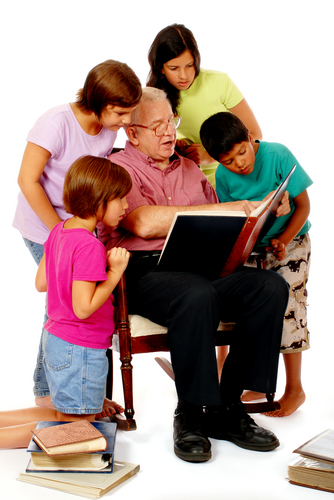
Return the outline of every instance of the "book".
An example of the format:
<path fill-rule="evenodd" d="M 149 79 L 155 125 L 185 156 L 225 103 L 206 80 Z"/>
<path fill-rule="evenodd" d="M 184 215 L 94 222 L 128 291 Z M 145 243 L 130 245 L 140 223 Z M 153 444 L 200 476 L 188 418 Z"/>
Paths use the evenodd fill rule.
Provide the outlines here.
<path fill-rule="evenodd" d="M 52 457 L 44 454 L 36 453 L 31 453 L 31 457 L 26 470 L 28 472 L 41 471 L 45 472 L 52 471 L 54 472 L 59 470 L 73 472 L 73 471 L 80 472 L 111 472 L 111 456 L 108 454 L 98 454 L 100 453 L 92 454 L 67 455 Z"/>
<path fill-rule="evenodd" d="M 334 430 L 330 429 L 327 429 L 314 437 L 294 450 L 293 453 L 298 453 L 302 456 L 308 458 L 312 458 L 323 461 L 330 462 L 334 464 Z"/>
<path fill-rule="evenodd" d="M 41 427 L 36 427 L 33 432 L 33 439 L 47 455 L 51 456 L 92 452 L 101 452 L 107 450 L 108 442 L 106 437 L 87 420 L 84 419 L 64 424 L 57 424 L 53 426 Z"/>
<path fill-rule="evenodd" d="M 332 492 L 334 492 L 334 463 L 327 462 L 304 457 L 299 457 L 288 465 L 288 472 L 289 482 L 296 485 Z"/>
<path fill-rule="evenodd" d="M 45 453 L 32 437 L 27 450 L 32 455 L 26 470 L 27 472 L 40 471 L 56 471 L 60 470 L 65 471 L 106 472 L 110 473 L 113 469 L 113 463 L 115 440 L 116 436 L 117 424 L 113 422 L 98 421 L 89 424 L 103 436 L 107 443 L 107 448 L 102 451 L 72 454 L 58 455 L 51 456 Z M 39 429 L 50 429 L 52 431 L 59 426 L 66 427 L 68 423 L 64 422 L 41 421 L 36 425 L 37 433 Z"/>
<path fill-rule="evenodd" d="M 158 262 L 157 271 L 175 271 L 197 273 L 212 279 L 229 274 L 244 264 L 248 258 L 257 242 L 262 238 L 263 230 L 267 232 L 276 219 L 276 211 L 285 192 L 296 165 L 294 165 L 287 176 L 274 193 L 248 216 L 243 211 L 218 211 L 214 210 L 177 212 L 173 220 Z"/>
<path fill-rule="evenodd" d="M 294 484 L 327 491 L 334 492 L 334 430 L 327 429 L 295 449 L 293 453 L 298 453 L 301 455 L 288 465 L 288 473 L 289 481 Z"/>
<path fill-rule="evenodd" d="M 67 473 L 57 472 L 35 472 L 29 473 L 22 471 L 17 479 L 20 481 L 53 489 L 89 498 L 99 498 L 106 493 L 128 479 L 136 474 L 140 469 L 139 465 L 126 462 L 114 461 L 114 471 L 110 474 L 97 474 L 79 473 L 71 472 Z"/>

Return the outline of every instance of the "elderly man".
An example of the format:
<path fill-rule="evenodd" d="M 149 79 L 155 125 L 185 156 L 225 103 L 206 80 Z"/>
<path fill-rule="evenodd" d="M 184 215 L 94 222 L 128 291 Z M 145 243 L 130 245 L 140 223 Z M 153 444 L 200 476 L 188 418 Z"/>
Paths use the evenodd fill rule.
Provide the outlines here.
<path fill-rule="evenodd" d="M 109 159 L 125 168 L 132 176 L 133 188 L 127 197 L 128 207 L 118 229 L 104 228 L 99 236 L 106 242 L 107 247 L 122 246 L 131 251 L 132 255 L 126 274 L 130 310 L 168 327 L 168 338 L 178 398 L 178 403 L 174 416 L 174 452 L 180 459 L 193 462 L 207 461 L 211 456 L 211 444 L 208 437 L 228 440 L 243 448 L 259 451 L 269 451 L 279 446 L 279 441 L 273 433 L 257 426 L 245 411 L 239 397 L 245 388 L 268 394 L 275 391 L 282 325 L 288 294 L 286 282 L 276 273 L 248 268 L 243 268 L 226 277 L 211 281 L 199 275 L 179 272 L 155 272 L 159 254 L 176 211 L 217 209 L 251 211 L 255 205 L 247 201 L 219 204 L 215 192 L 195 163 L 174 153 L 179 118 L 174 118 L 170 105 L 164 93 L 158 89 L 146 88 L 140 103 L 131 115 L 131 124 L 126 130 L 128 138 L 124 151 L 110 155 Z M 234 332 L 235 340 L 227 357 L 219 385 L 215 352 L 214 335 L 221 319 L 237 321 Z M 203 259 L 209 259 L 211 255 L 203 255 Z"/>

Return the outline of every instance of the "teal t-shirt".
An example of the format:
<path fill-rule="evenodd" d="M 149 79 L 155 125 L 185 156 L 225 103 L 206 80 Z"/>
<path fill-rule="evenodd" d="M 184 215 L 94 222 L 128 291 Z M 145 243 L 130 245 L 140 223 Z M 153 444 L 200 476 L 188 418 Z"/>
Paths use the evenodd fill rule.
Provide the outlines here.
<path fill-rule="evenodd" d="M 295 208 L 293 200 L 296 197 L 309 187 L 313 182 L 287 147 L 281 144 L 265 142 L 261 141 L 255 159 L 254 171 L 247 175 L 241 175 L 230 171 L 220 163 L 216 172 L 216 189 L 220 202 L 226 202 L 246 199 L 250 201 L 262 200 L 268 193 L 274 190 L 279 186 L 291 169 L 294 164 L 297 165 L 289 184 L 288 189 L 291 210 L 289 214 L 277 218 L 274 224 L 267 234 L 261 241 L 261 245 L 266 246 L 270 244 L 270 240 L 279 236 L 285 229 L 289 223 Z M 303 235 L 310 229 L 311 225 L 308 219 L 298 234 Z"/>

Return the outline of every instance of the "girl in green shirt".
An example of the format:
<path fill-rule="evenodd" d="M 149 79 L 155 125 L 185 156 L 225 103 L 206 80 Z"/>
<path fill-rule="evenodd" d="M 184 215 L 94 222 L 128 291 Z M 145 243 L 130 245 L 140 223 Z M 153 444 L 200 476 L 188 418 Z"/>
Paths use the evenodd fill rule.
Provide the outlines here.
<path fill-rule="evenodd" d="M 238 88 L 227 74 L 200 68 L 200 56 L 196 41 L 191 31 L 181 24 L 173 24 L 160 31 L 151 45 L 148 57 L 151 70 L 148 76 L 147 85 L 159 88 L 165 91 L 172 105 L 173 112 L 183 118 L 177 133 L 179 150 L 181 154 L 191 159 L 199 165 L 213 186 L 215 186 L 215 172 L 218 164 L 206 151 L 202 145 L 199 134 L 202 123 L 210 116 L 221 111 L 229 111 L 237 116 L 245 123 L 255 139 L 262 139 L 262 133 L 258 123 L 246 100 Z"/>

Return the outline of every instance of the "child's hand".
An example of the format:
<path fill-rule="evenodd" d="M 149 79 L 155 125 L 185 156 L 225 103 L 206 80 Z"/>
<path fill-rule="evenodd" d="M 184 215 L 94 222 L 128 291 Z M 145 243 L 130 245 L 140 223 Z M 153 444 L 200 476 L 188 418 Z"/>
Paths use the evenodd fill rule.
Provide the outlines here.
<path fill-rule="evenodd" d="M 281 201 L 280 204 L 277 209 L 276 214 L 277 217 L 282 216 L 288 214 L 291 210 L 290 204 L 289 201 L 289 195 L 288 191 L 286 191 L 283 196 Z"/>
<path fill-rule="evenodd" d="M 118 271 L 122 275 L 128 264 L 129 259 L 131 254 L 125 248 L 115 247 L 107 252 L 107 261 L 108 267 L 110 271 Z"/>
<path fill-rule="evenodd" d="M 210 157 L 210 156 L 204 149 L 201 144 L 190 143 L 184 139 L 180 139 L 176 141 L 176 146 L 179 153 L 195 162 L 198 165 L 215 163 L 213 162 L 217 161 Z"/>
<path fill-rule="evenodd" d="M 287 215 L 291 210 L 289 199 L 289 195 L 288 191 L 285 191 L 285 192 L 276 211 L 276 217 L 281 217 L 279 216 Z M 266 201 L 275 191 L 271 191 L 265 198 L 263 198 L 262 202 Z"/>
<path fill-rule="evenodd" d="M 200 144 L 192 144 L 187 147 L 187 148 L 185 152 L 185 156 L 193 161 L 198 165 L 204 165 L 214 163 L 215 161 L 204 149 Z"/>
<path fill-rule="evenodd" d="M 186 149 L 188 148 L 189 144 L 186 139 L 178 139 L 176 142 L 176 148 L 179 153 L 183 156 L 186 156 Z"/>
<path fill-rule="evenodd" d="M 273 250 L 272 251 L 278 261 L 282 261 L 287 255 L 287 251 L 285 246 L 284 243 L 277 239 L 272 239 L 271 242 L 271 247 L 267 247 L 266 250 L 269 251 Z"/>

